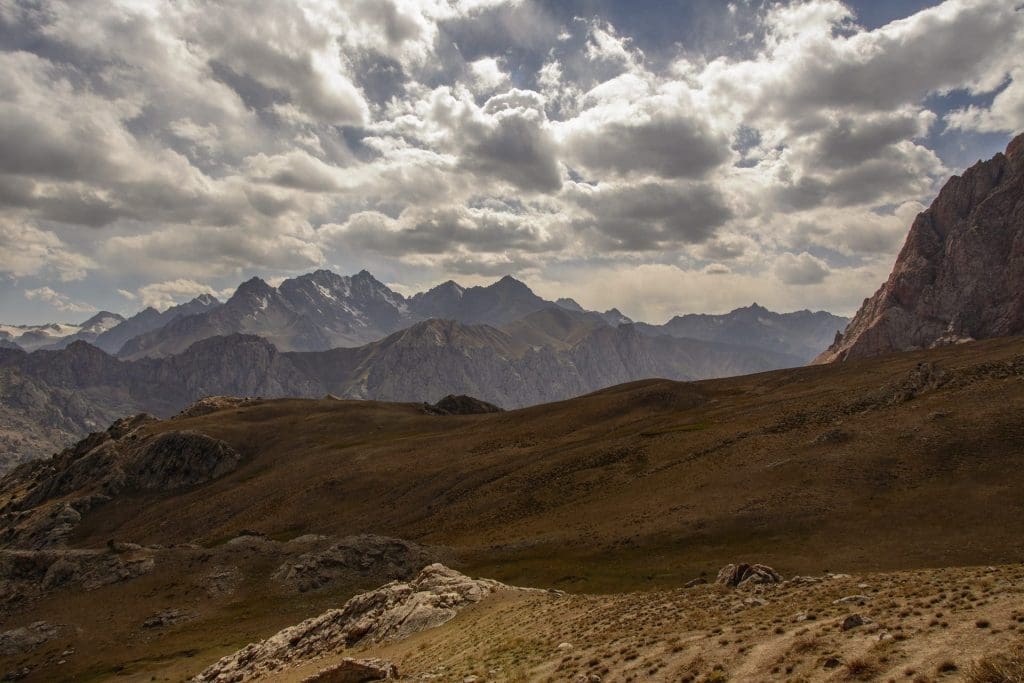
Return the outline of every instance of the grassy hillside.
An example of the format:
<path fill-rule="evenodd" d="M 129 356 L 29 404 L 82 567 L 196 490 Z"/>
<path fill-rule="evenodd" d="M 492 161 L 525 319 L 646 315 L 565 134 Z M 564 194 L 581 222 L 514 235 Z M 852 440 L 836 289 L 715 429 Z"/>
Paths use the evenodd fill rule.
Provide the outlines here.
<path fill-rule="evenodd" d="M 416 541 L 445 555 L 460 570 L 520 585 L 560 588 L 576 594 L 672 590 L 731 561 L 767 562 L 785 575 L 910 570 L 918 568 L 1017 563 L 1024 559 L 1024 467 L 1024 339 L 1005 339 L 853 362 L 693 383 L 653 380 L 624 385 L 569 401 L 503 413 L 469 416 L 428 416 L 419 405 L 327 400 L 267 400 L 147 425 L 146 433 L 191 430 L 224 440 L 243 457 L 237 469 L 212 482 L 177 492 L 122 493 L 86 512 L 71 539 L 74 548 L 103 548 L 111 538 L 147 546 L 132 552 L 155 562 L 151 573 L 95 589 L 56 588 L 36 598 L 7 594 L 0 628 L 7 630 L 43 619 L 72 629 L 29 656 L 0 657 L 0 670 L 37 666 L 29 680 L 53 680 L 57 671 L 81 681 L 129 673 L 146 679 L 154 672 L 191 673 L 241 645 L 341 603 L 347 596 L 380 583 L 382 575 L 349 575 L 321 589 L 297 592 L 272 579 L 279 566 L 305 552 L 289 540 L 309 533 L 339 537 L 369 532 Z M 167 628 L 144 629 L 143 621 L 163 609 L 183 609 L 190 618 Z M 242 530 L 267 536 L 239 544 Z"/>

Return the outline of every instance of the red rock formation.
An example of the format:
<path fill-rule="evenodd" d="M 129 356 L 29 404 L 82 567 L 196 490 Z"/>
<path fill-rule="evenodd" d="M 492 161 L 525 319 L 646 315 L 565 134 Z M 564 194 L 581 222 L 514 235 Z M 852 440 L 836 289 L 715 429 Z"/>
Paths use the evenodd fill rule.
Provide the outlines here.
<path fill-rule="evenodd" d="M 978 163 L 959 176 L 952 176 L 929 208 L 917 216 L 888 281 L 863 305 L 844 333 L 815 360 L 816 364 L 984 338 L 1024 334 L 1024 135 L 1019 135 L 1008 145 L 1006 153 Z"/>

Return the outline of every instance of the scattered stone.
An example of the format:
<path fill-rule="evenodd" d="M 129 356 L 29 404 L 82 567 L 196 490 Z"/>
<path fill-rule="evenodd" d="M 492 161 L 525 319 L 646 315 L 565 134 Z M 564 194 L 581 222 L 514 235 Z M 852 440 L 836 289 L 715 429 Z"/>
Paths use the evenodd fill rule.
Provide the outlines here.
<path fill-rule="evenodd" d="M 863 605 L 871 600 L 871 596 L 861 595 L 850 595 L 834 600 L 832 604 L 852 604 L 854 603 Z"/>
<path fill-rule="evenodd" d="M 192 403 L 176 415 L 172 419 L 203 416 L 214 412 L 228 408 L 237 408 L 246 406 L 256 402 L 255 399 L 229 396 L 212 396 L 202 398 Z"/>
<path fill-rule="evenodd" d="M 573 649 L 573 645 L 571 643 L 565 642 L 561 642 L 557 647 L 558 651 L 559 650 L 565 651 Z"/>
<path fill-rule="evenodd" d="M 684 588 L 690 588 L 695 587 L 699 585 L 703 585 L 708 583 L 706 578 L 702 577 L 697 578 L 693 579 L 684 584 Z"/>

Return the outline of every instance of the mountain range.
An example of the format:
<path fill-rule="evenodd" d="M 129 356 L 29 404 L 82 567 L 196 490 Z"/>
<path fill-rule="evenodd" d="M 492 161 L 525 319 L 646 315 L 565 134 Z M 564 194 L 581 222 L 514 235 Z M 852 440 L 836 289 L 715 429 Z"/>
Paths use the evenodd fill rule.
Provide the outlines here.
<path fill-rule="evenodd" d="M 125 414 L 145 412 L 168 417 L 196 399 L 211 395 L 282 397 L 317 397 L 330 394 L 341 397 L 430 403 L 447 394 L 469 394 L 507 408 L 565 399 L 623 382 L 652 377 L 687 379 L 743 374 L 798 364 L 793 357 L 773 351 L 667 336 L 642 334 L 634 324 L 611 327 L 597 314 L 577 313 L 558 307 L 544 308 L 501 327 L 435 319 L 420 322 L 371 344 L 320 351 L 286 352 L 264 337 L 239 334 L 211 337 L 192 343 L 184 352 L 162 357 L 117 358 L 86 342 L 75 342 L 63 349 L 30 353 L 14 349 L 0 349 L 0 430 L 0 455 L 8 466 L 42 455 Z"/>
<path fill-rule="evenodd" d="M 615 384 L 644 378 L 703 379 L 802 365 L 820 351 L 847 320 L 824 312 L 777 314 L 755 305 L 720 316 L 682 316 L 662 326 L 634 322 L 616 310 L 589 312 L 570 299 L 547 301 L 509 275 L 488 286 L 464 287 L 450 281 L 406 299 L 364 271 L 345 277 L 322 269 L 272 286 L 257 277 L 244 282 L 225 303 L 207 294 L 162 312 L 150 307 L 127 319 L 102 312 L 79 326 L 58 327 L 29 354 L 17 345 L 31 330 L 0 346 L 0 470 L 45 454 L 127 413 L 145 411 L 165 418 L 201 396 L 221 394 L 308 397 L 330 394 L 348 398 L 432 402 L 448 394 L 469 394 L 507 408 L 565 399 Z"/>
<path fill-rule="evenodd" d="M 569 297 L 550 302 L 536 295 L 526 284 L 508 275 L 487 286 L 464 287 L 451 280 L 407 298 L 387 287 L 366 271 L 343 277 L 325 269 L 285 280 L 276 288 L 257 277 L 244 282 L 224 304 L 208 293 L 161 312 L 151 306 L 127 319 L 104 311 L 81 325 L 0 326 L 0 339 L 8 349 L 17 346 L 27 351 L 62 348 L 77 340 L 87 341 L 126 360 L 181 354 L 194 342 L 218 335 L 247 334 L 264 337 L 282 351 L 315 351 L 366 345 L 424 320 L 439 319 L 501 327 L 545 309 L 559 309 L 586 316 L 592 323 L 613 327 L 634 322 L 615 308 L 602 312 L 588 311 Z M 754 348 L 792 356 L 791 364 L 801 363 L 817 355 L 849 320 L 824 312 L 773 313 L 756 304 L 721 315 L 679 315 L 663 325 L 637 323 L 639 332 L 647 336 L 666 335 Z"/>

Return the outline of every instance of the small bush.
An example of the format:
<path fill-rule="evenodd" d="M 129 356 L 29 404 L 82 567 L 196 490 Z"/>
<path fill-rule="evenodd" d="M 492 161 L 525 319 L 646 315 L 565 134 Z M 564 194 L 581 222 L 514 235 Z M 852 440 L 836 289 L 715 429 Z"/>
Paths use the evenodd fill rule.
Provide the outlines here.
<path fill-rule="evenodd" d="M 877 662 L 873 660 L 865 658 L 856 658 L 847 663 L 845 673 L 847 680 L 871 681 L 881 672 Z"/>

